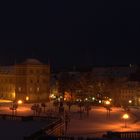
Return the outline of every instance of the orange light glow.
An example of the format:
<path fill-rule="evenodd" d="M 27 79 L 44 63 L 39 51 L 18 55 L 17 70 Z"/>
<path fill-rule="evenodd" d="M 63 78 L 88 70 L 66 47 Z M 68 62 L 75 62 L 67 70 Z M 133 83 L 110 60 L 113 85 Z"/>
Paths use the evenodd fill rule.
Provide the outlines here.
<path fill-rule="evenodd" d="M 110 101 L 106 101 L 105 103 L 106 105 L 110 105 Z"/>
<path fill-rule="evenodd" d="M 17 100 L 19 101 L 16 103 L 21 104 L 23 103 L 22 100 Z"/>
<path fill-rule="evenodd" d="M 129 117 L 129 115 L 128 114 L 124 114 L 122 118 L 124 119 L 128 119 Z"/>
<path fill-rule="evenodd" d="M 129 100 L 130 105 L 132 102 L 132 100 Z"/>
<path fill-rule="evenodd" d="M 49 94 L 51 95 L 49 96 L 51 99 L 55 99 L 57 97 L 53 94 Z"/>
<path fill-rule="evenodd" d="M 102 103 L 101 99 L 100 101 L 99 99 L 99 103 Z"/>
<path fill-rule="evenodd" d="M 68 101 L 72 100 L 70 99 L 72 98 L 70 93 L 69 92 L 65 92 L 64 99 Z"/>
<path fill-rule="evenodd" d="M 27 97 L 26 95 L 26 101 L 30 100 L 29 99 L 28 95 Z"/>

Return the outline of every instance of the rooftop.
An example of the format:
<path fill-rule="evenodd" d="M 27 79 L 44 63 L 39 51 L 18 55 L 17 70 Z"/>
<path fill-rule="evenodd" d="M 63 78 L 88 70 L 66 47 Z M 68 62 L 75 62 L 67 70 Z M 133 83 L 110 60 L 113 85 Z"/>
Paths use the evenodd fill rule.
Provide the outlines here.
<path fill-rule="evenodd" d="M 24 64 L 37 65 L 41 65 L 42 64 L 39 60 L 31 58 L 30 59 L 26 59 L 23 63 Z"/>

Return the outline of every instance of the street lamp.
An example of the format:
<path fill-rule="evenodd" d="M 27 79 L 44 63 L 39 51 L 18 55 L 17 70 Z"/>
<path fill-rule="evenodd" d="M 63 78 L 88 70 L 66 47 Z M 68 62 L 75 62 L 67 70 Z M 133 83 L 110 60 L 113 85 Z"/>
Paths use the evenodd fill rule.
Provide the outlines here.
<path fill-rule="evenodd" d="M 29 97 L 27 95 L 26 97 L 26 101 L 29 101 Z"/>
<path fill-rule="evenodd" d="M 105 103 L 106 105 L 110 105 L 110 101 L 106 101 Z"/>
<path fill-rule="evenodd" d="M 132 102 L 132 100 L 131 100 L 128 101 L 130 105 Z"/>
<path fill-rule="evenodd" d="M 18 100 L 17 102 L 18 104 L 22 104 L 24 102 L 22 100 Z"/>
<path fill-rule="evenodd" d="M 100 105 L 102 102 L 100 99 L 99 101 Z"/>
<path fill-rule="evenodd" d="M 129 116 L 126 112 L 122 117 L 124 120 L 124 125 L 125 123 L 124 128 L 128 127 L 127 126 L 127 121 L 129 118 Z"/>

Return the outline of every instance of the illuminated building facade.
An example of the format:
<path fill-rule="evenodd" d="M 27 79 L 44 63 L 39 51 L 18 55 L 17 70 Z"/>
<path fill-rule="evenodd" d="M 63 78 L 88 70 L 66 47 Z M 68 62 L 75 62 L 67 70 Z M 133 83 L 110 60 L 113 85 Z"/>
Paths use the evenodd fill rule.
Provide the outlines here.
<path fill-rule="evenodd" d="M 49 94 L 50 84 L 50 66 L 45 64 L 43 64 L 39 61 L 35 59 L 27 59 L 26 61 L 20 64 L 17 64 L 13 66 L 6 66 L 8 67 L 2 66 L 0 68 L 0 97 L 1 99 L 20 100 L 31 102 L 39 102 L 41 101 L 48 100 Z"/>

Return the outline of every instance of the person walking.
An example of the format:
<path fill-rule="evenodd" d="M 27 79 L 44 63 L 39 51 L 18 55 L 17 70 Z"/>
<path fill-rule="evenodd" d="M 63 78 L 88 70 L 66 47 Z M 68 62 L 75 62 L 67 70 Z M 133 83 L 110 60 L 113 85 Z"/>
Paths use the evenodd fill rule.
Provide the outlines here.
<path fill-rule="evenodd" d="M 66 111 L 65 114 L 65 135 L 67 133 L 68 125 L 69 121 L 70 123 L 70 118 L 68 113 Z"/>

